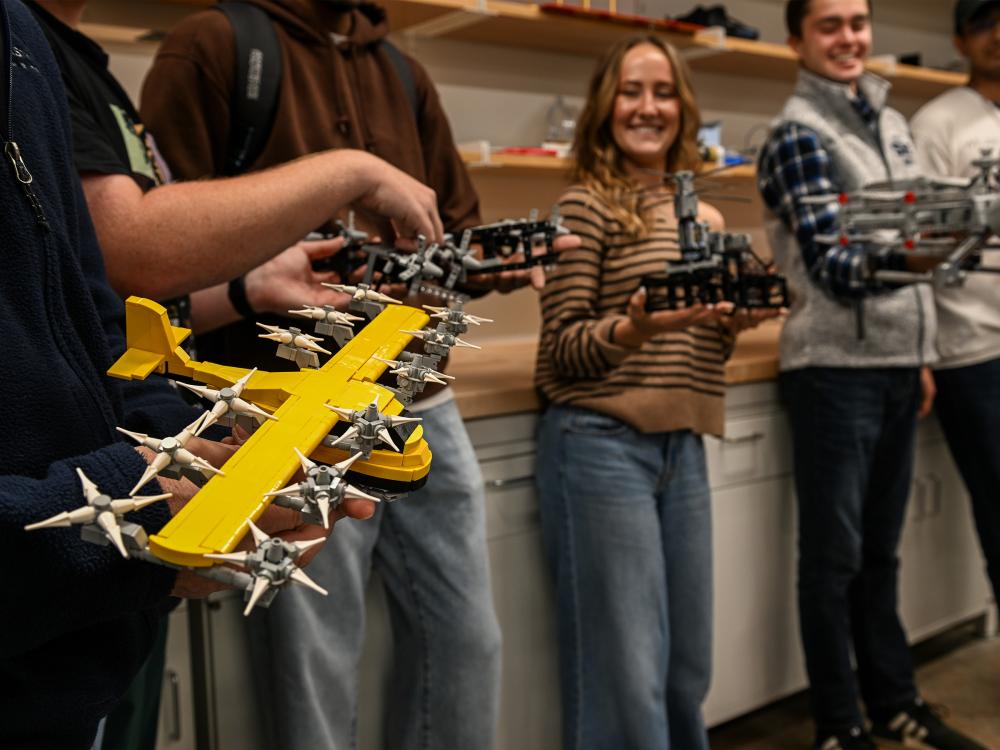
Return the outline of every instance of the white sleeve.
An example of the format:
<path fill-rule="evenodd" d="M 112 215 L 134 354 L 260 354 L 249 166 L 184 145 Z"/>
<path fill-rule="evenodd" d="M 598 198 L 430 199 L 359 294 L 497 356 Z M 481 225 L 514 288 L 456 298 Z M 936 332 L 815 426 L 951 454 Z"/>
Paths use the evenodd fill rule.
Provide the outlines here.
<path fill-rule="evenodd" d="M 950 145 L 950 127 L 945 119 L 935 116 L 934 107 L 928 106 L 921 109 L 911 121 L 911 129 L 917 152 L 918 161 L 923 172 L 929 176 L 954 176 L 960 174 L 962 170 L 955 162 Z"/>

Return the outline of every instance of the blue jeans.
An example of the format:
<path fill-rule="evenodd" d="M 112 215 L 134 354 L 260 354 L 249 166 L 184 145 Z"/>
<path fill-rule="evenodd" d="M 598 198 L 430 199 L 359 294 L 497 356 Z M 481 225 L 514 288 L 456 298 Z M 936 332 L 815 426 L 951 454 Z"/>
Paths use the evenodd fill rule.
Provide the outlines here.
<path fill-rule="evenodd" d="M 553 406 L 541 417 L 537 475 L 544 540 L 556 583 L 564 746 L 568 750 L 708 750 L 701 706 L 709 687 L 711 667 L 712 583 L 711 508 L 702 438 L 687 431 L 646 435 L 611 417 L 575 407 Z"/>
<path fill-rule="evenodd" d="M 286 750 L 343 750 L 354 747 L 358 672 L 365 627 L 365 590 L 371 568 L 378 569 L 388 595 L 395 656 L 385 714 L 385 744 L 393 750 L 450 750 L 492 748 L 499 707 L 500 632 L 492 604 L 485 533 L 485 501 L 482 476 L 456 404 L 452 401 L 420 413 L 434 460 L 429 478 L 424 488 L 391 504 L 381 504 L 373 518 L 363 521 L 341 520 L 307 572 L 331 593 L 325 598 L 298 586 L 282 592 L 271 607 L 249 618 L 256 668 L 263 668 L 261 683 L 266 717 L 273 723 L 271 745 Z"/>
<path fill-rule="evenodd" d="M 975 522 L 995 597 L 1000 599 L 1000 442 L 997 435 L 1000 430 L 1000 358 L 971 366 L 935 371 L 937 387 L 936 410 L 953 457 L 970 494 Z"/>
<path fill-rule="evenodd" d="M 799 518 L 798 600 L 801 632 L 818 735 L 822 737 L 863 724 L 858 697 L 863 699 L 872 718 L 884 720 L 917 697 L 909 648 L 897 612 L 898 547 L 912 475 L 917 411 L 920 396 L 919 373 L 916 368 L 868 369 L 808 368 L 782 373 L 780 384 L 792 424 L 795 478 Z M 857 666 L 857 680 L 852 667 L 852 649 Z"/>

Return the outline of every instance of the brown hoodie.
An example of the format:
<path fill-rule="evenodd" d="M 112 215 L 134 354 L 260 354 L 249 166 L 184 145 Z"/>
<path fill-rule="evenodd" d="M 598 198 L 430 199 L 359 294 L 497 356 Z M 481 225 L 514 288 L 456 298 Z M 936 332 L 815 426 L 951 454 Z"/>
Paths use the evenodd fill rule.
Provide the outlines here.
<path fill-rule="evenodd" d="M 367 1 L 345 16 L 321 0 L 249 0 L 266 11 L 274 21 L 283 56 L 281 90 L 273 127 L 264 149 L 251 168 L 262 169 L 330 148 L 366 149 L 435 189 L 445 229 L 453 232 L 481 223 L 477 196 L 456 148 L 436 91 L 424 68 L 408 56 L 419 103 L 417 119 L 395 65 L 380 43 L 388 31 L 384 9 Z M 221 12 L 209 10 L 187 17 L 165 38 L 142 88 L 141 115 L 177 179 L 188 180 L 222 174 L 230 129 L 230 108 L 235 70 L 235 44 L 231 24 Z M 199 348 L 210 357 L 229 364 L 249 367 L 267 361 L 269 369 L 281 369 L 284 363 L 273 360 L 273 345 L 260 341 L 252 321 L 241 321 L 199 337 Z M 357 227 L 391 241 L 392 229 L 384 219 L 358 211 Z M 274 316 L 260 316 L 265 322 L 289 324 Z M 335 29 L 347 37 L 335 43 L 330 36 Z"/>
<path fill-rule="evenodd" d="M 439 208 L 446 230 L 457 230 L 480 223 L 478 198 L 453 143 L 451 131 L 434 86 L 423 67 L 407 56 L 416 86 L 419 115 L 417 121 L 395 65 L 379 43 L 389 31 L 384 10 L 374 3 L 364 2 L 346 18 L 322 0 L 250 0 L 272 17 L 283 53 L 283 77 L 277 113 L 268 142 L 252 168 L 265 168 L 332 147 L 366 149 L 434 188 L 438 196 Z M 141 93 L 141 115 L 178 180 L 220 175 L 230 129 L 230 108 L 235 70 L 234 38 L 229 21 L 221 12 L 208 10 L 188 17 L 174 29 L 161 46 Z M 359 228 L 377 231 L 384 239 L 391 236 L 387 223 L 359 215 Z M 330 35 L 335 28 L 347 37 L 335 43 Z"/>

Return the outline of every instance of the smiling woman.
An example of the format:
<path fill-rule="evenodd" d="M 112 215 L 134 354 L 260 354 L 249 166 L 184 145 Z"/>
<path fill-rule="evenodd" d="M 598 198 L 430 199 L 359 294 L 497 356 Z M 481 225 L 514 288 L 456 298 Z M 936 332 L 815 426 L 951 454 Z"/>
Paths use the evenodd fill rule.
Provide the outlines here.
<path fill-rule="evenodd" d="M 646 312 L 642 277 L 681 257 L 670 189 L 665 184 L 664 172 L 697 168 L 696 135 L 700 118 L 686 69 L 675 51 L 656 37 L 640 36 L 613 47 L 598 64 L 575 136 L 573 182 L 558 204 L 566 226 L 581 238 L 581 247 L 561 254 L 541 296 L 543 328 L 535 382 L 548 404 L 540 422 L 538 476 L 543 535 L 556 580 L 565 748 L 626 747 L 638 750 L 708 750 L 701 708 L 709 684 L 711 641 L 711 554 L 710 500 L 701 434 L 722 432 L 724 380 L 723 367 L 731 339 L 719 310 L 700 305 L 681 311 Z M 703 204 L 702 220 L 721 229 L 721 215 Z"/>

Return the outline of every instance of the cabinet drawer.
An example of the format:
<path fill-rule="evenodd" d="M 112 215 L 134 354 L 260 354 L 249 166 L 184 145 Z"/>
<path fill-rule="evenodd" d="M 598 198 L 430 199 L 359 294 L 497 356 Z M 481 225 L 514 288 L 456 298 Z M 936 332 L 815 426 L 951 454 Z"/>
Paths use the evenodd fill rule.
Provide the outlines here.
<path fill-rule="evenodd" d="M 529 475 L 497 486 L 487 486 L 486 504 L 487 539 L 492 540 L 538 530 L 540 523 L 537 497 L 533 477 Z"/>
<path fill-rule="evenodd" d="M 768 414 L 727 420 L 725 439 L 706 438 L 706 456 L 709 472 L 709 479 L 711 487 L 722 487 L 782 476 L 792 472 L 791 438 L 789 425 L 785 413 L 776 411 Z"/>
<path fill-rule="evenodd" d="M 501 444 L 516 444 L 534 440 L 538 417 L 534 411 L 506 416 L 469 420 L 465 424 L 468 433 L 472 442 L 478 453 L 485 447 Z"/>

